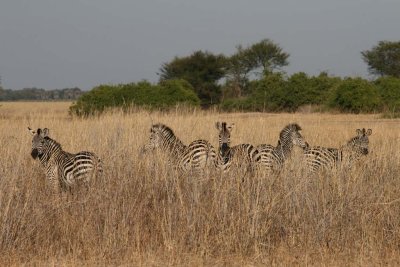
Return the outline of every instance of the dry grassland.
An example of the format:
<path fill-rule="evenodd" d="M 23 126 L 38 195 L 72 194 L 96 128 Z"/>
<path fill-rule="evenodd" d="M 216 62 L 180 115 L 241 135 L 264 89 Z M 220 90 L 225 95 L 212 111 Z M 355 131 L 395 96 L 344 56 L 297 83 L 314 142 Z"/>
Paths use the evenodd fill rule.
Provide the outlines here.
<path fill-rule="evenodd" d="M 400 120 L 380 120 L 378 115 L 278 114 L 219 114 L 214 112 L 154 113 L 138 112 L 127 115 L 117 111 L 94 119 L 69 118 L 67 110 L 70 103 L 1 103 L 0 110 L 0 265 L 55 265 L 59 266 L 96 265 L 187 265 L 324 265 L 332 266 L 355 265 L 400 265 Z M 278 178 L 259 175 L 251 176 L 237 170 L 225 175 L 212 172 L 204 177 L 190 177 L 178 174 L 167 164 L 165 158 L 157 154 L 140 159 L 138 150 L 147 140 L 151 123 L 161 122 L 169 125 L 186 144 L 196 139 L 206 139 L 217 147 L 217 131 L 214 127 L 215 122 L 223 120 L 237 124 L 232 135 L 232 144 L 245 143 L 257 144 L 264 143 L 276 144 L 279 132 L 286 124 L 297 121 L 303 128 L 302 133 L 311 145 L 339 146 L 355 135 L 356 128 L 372 128 L 373 132 L 370 138 L 370 154 L 349 171 L 332 174 L 325 173 L 311 179 L 304 176 L 301 167 L 301 152 L 297 151 Z M 82 150 L 95 151 L 104 161 L 104 177 L 96 181 L 90 191 L 82 194 L 55 196 L 49 193 L 42 168 L 30 157 L 31 137 L 26 128 L 49 127 L 51 137 L 60 142 L 66 151 L 75 152 Z"/>

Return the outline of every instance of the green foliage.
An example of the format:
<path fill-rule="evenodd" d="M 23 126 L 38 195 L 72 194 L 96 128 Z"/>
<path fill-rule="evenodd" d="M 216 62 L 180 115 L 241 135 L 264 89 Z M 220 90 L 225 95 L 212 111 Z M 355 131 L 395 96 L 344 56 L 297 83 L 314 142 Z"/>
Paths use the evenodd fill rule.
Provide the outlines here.
<path fill-rule="evenodd" d="M 160 69 L 160 81 L 175 79 L 183 79 L 187 81 L 191 84 L 201 101 L 201 105 L 207 105 L 219 103 L 221 95 L 221 89 L 217 82 L 225 76 L 225 70 L 226 60 L 224 55 L 215 55 L 208 52 L 197 51 L 189 56 L 180 58 L 176 57 L 170 62 L 164 63 Z"/>
<path fill-rule="evenodd" d="M 101 113 L 108 108 L 117 107 L 128 108 L 132 106 L 138 106 L 147 107 L 153 109 L 165 109 L 173 107 L 179 104 L 183 104 L 193 106 L 197 106 L 201 103 L 189 83 L 183 80 L 168 80 L 156 85 L 153 85 L 147 81 L 143 81 L 138 83 L 134 83 L 114 85 L 101 85 L 94 88 L 90 91 L 79 98 L 77 102 L 70 107 L 70 113 L 80 116 L 86 116 Z"/>
<path fill-rule="evenodd" d="M 275 70 L 281 67 L 288 65 L 287 59 L 290 55 L 284 52 L 279 46 L 268 39 L 265 39 L 261 41 L 245 48 L 238 46 L 236 53 L 227 59 L 226 68 L 226 74 L 227 82 L 224 89 L 229 94 L 237 97 L 246 96 L 251 93 L 250 82 L 250 76 L 257 76 L 256 74 L 262 74 L 258 76 L 264 77 L 263 76 L 271 73 Z"/>
<path fill-rule="evenodd" d="M 244 54 L 255 68 L 261 68 L 263 74 L 267 74 L 272 72 L 275 69 L 288 65 L 288 60 L 289 54 L 284 52 L 281 47 L 280 47 L 272 41 L 268 39 L 265 39 L 261 41 L 252 45 L 246 49 Z"/>
<path fill-rule="evenodd" d="M 377 86 L 378 90 L 384 104 L 386 112 L 399 113 L 400 111 L 400 80 L 399 78 L 389 77 L 383 77 L 381 78 L 380 78 L 375 81 L 375 85 Z"/>
<path fill-rule="evenodd" d="M 380 110 L 382 102 L 377 87 L 373 84 L 361 78 L 347 78 L 338 85 L 333 93 L 331 97 L 330 103 L 330 107 L 337 108 L 342 111 L 359 113 L 362 112 L 370 112 Z"/>
<path fill-rule="evenodd" d="M 284 100 L 284 94 L 285 80 L 283 74 L 279 73 L 274 73 L 265 76 L 261 81 L 252 82 L 253 92 L 249 98 L 252 104 L 253 111 L 278 111 L 282 110 L 282 104 Z"/>
<path fill-rule="evenodd" d="M 222 102 L 220 106 L 221 109 L 225 111 L 246 111 L 257 110 L 256 103 L 253 103 L 249 97 L 245 97 L 247 98 L 233 98 L 227 99 Z"/>
<path fill-rule="evenodd" d="M 337 77 L 329 77 L 326 73 L 322 73 L 318 76 L 309 77 L 306 73 L 300 72 L 286 78 L 283 73 L 273 73 L 265 75 L 261 80 L 251 82 L 249 86 L 252 92 L 247 98 L 231 99 L 226 100 L 222 103 L 221 108 L 228 111 L 233 110 L 263 111 L 272 112 L 286 111 L 293 112 L 297 110 L 304 105 L 314 105 L 323 106 L 327 104 L 327 100 L 336 86 L 341 83 L 341 79 Z"/>
<path fill-rule="evenodd" d="M 370 50 L 363 51 L 361 52 L 363 59 L 368 65 L 369 73 L 384 76 L 382 75 L 387 75 L 395 77 L 400 78 L 400 41 L 396 42 L 384 41 L 380 41 L 377 46 L 375 46 Z"/>

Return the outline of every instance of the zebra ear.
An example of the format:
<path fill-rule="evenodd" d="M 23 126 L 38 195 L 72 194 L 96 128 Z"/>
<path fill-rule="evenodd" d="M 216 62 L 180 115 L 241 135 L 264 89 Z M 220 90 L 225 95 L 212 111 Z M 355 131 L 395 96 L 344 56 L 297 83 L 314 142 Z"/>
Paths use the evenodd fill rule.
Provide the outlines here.
<path fill-rule="evenodd" d="M 27 127 L 28 131 L 32 134 L 30 135 L 35 135 L 36 133 L 34 130 L 29 127 Z"/>
<path fill-rule="evenodd" d="M 44 128 L 42 132 L 42 135 L 43 137 L 47 137 L 49 134 L 49 129 L 48 128 Z"/>
<path fill-rule="evenodd" d="M 222 127 L 221 123 L 220 122 L 216 122 L 215 125 L 216 129 L 220 131 L 221 131 Z"/>
<path fill-rule="evenodd" d="M 227 126 L 226 128 L 230 131 L 232 131 L 235 125 L 236 124 L 232 123 L 228 125 Z"/>
<path fill-rule="evenodd" d="M 367 137 L 368 136 L 372 134 L 372 129 L 368 129 L 366 133 Z"/>
<path fill-rule="evenodd" d="M 357 128 L 356 132 L 358 136 L 362 136 L 363 134 L 362 130 L 358 129 Z M 365 132 L 365 129 L 364 130 Z"/>

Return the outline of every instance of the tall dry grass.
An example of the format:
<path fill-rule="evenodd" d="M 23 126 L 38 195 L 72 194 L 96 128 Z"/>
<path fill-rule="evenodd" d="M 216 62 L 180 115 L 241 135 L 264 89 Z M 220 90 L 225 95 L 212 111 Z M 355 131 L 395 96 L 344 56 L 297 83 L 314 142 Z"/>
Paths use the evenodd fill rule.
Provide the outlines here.
<path fill-rule="evenodd" d="M 279 114 L 222 114 L 197 111 L 181 114 L 177 112 L 148 114 L 144 111 L 126 115 L 119 111 L 88 120 L 69 117 L 67 111 L 69 103 L 2 103 L 0 110 L 0 138 L 1 148 L 0 173 L 0 265 L 117 265 L 124 264 L 147 265 L 293 265 L 366 265 L 387 264 L 396 265 L 400 263 L 400 133 L 400 120 L 382 120 L 373 115 Z M 232 134 L 232 143 L 276 144 L 279 132 L 288 122 L 298 122 L 303 128 L 303 134 L 311 145 L 339 146 L 355 135 L 355 129 L 365 127 L 374 130 L 370 140 L 371 154 L 349 171 L 332 174 L 325 173 L 311 179 L 304 176 L 301 170 L 301 154 L 298 150 L 279 177 L 246 174 L 239 169 L 225 175 L 212 172 L 201 178 L 178 174 L 166 162 L 164 156 L 156 154 L 140 159 L 138 150 L 147 140 L 150 123 L 161 122 L 172 127 L 177 135 L 186 143 L 198 138 L 207 139 L 217 147 L 217 132 L 213 123 L 223 120 L 236 123 L 236 127 Z M 88 193 L 54 197 L 47 188 L 44 174 L 39 164 L 30 157 L 31 139 L 26 126 L 49 128 L 51 137 L 60 142 L 66 151 L 90 150 L 98 154 L 104 161 L 104 176 L 95 183 Z"/>

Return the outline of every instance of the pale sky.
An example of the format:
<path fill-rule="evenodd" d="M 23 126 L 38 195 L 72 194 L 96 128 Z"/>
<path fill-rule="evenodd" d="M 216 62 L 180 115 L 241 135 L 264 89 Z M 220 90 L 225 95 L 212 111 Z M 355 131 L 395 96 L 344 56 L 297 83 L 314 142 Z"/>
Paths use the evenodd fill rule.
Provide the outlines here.
<path fill-rule="evenodd" d="M 4 88 L 19 89 L 26 87 L 37 87 L 46 89 L 76 87 L 87 90 L 99 84 L 135 82 L 145 79 L 154 82 L 158 81 L 157 73 L 162 63 L 170 61 L 175 56 L 186 56 L 197 50 L 204 50 L 231 55 L 239 44 L 246 46 L 268 37 L 290 54 L 289 65 L 283 69 L 290 74 L 302 71 L 314 76 L 324 70 L 333 75 L 346 76 L 362 76 L 368 78 L 367 66 L 362 60 L 360 52 L 371 48 L 381 40 L 400 41 L 400 0 L 194 0 L 0 0 L 0 74 Z"/>

